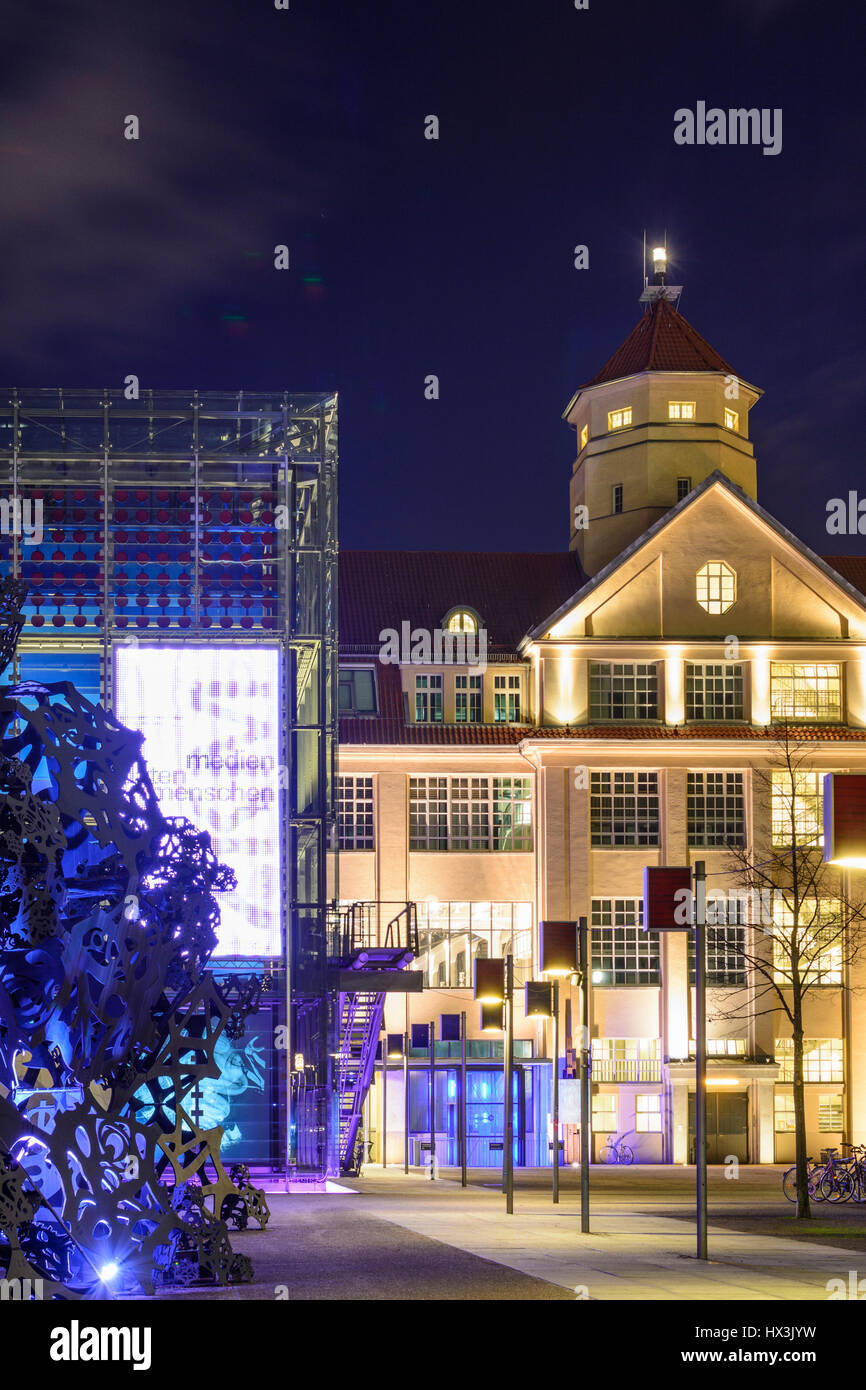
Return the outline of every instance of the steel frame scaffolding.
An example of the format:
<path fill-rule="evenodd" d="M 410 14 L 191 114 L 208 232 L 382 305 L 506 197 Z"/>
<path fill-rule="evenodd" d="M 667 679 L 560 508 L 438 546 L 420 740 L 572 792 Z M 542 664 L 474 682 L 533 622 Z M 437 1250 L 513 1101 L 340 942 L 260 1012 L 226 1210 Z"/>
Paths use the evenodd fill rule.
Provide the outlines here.
<path fill-rule="evenodd" d="M 132 390 L 9 390 L 0 392 L 0 485 L 7 499 L 0 542 L 0 566 L 29 585 L 20 651 L 100 653 L 102 700 L 112 707 L 117 644 L 277 644 L 281 653 L 281 760 L 288 773 L 281 788 L 283 961 L 260 961 L 262 970 L 285 983 L 283 1018 L 288 1046 L 279 1050 L 284 1168 L 324 1174 L 338 1171 L 338 1133 L 334 1082 L 335 1008 L 327 977 L 327 851 L 333 839 L 337 700 L 337 397 L 333 394 Z M 293 1061 L 303 1054 L 304 1084 L 300 1086 Z M 214 963 L 222 974 L 232 967 L 224 957 Z"/>

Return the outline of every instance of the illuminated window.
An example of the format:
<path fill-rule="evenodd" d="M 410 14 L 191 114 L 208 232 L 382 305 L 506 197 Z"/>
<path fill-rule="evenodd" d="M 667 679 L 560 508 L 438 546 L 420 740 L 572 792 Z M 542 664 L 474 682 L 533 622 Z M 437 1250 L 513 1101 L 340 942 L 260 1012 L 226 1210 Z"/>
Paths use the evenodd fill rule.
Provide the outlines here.
<path fill-rule="evenodd" d="M 803 1043 L 804 1080 L 808 1082 L 843 1082 L 843 1045 L 841 1039 L 825 1039 L 804 1038 Z M 793 1039 L 783 1038 L 775 1041 L 775 1059 L 780 1065 L 778 1081 L 789 1083 L 793 1081 Z"/>
<path fill-rule="evenodd" d="M 842 1094 L 831 1094 L 819 1095 L 819 1122 L 818 1127 L 820 1133 L 840 1133 L 844 1131 L 843 1100 Z"/>
<path fill-rule="evenodd" d="M 636 1102 L 635 1121 L 635 1132 L 640 1133 L 661 1133 L 661 1098 L 659 1094 L 637 1094 L 635 1098 Z"/>
<path fill-rule="evenodd" d="M 735 925 L 725 926 L 720 925 L 706 927 L 706 963 L 707 983 L 714 987 L 740 987 L 746 984 L 745 952 L 746 948 L 746 932 L 744 927 Z M 744 921 L 746 915 L 741 904 L 726 902 L 723 909 L 721 903 L 713 904 L 712 894 L 707 894 L 707 913 L 708 921 L 715 917 L 716 922 L 725 916 L 732 922 L 736 917 Z M 690 982 L 695 985 L 694 935 L 688 932 L 688 961 Z M 708 1043 L 708 1055 L 727 1055 L 723 1044 L 721 1052 L 714 1052 Z M 731 1040 L 737 1044 L 743 1040 Z"/>
<path fill-rule="evenodd" d="M 604 1037 L 591 1040 L 591 1066 L 593 1078 L 600 1082 L 652 1082 L 661 1080 L 661 1051 L 659 1038 L 622 1038 Z"/>
<path fill-rule="evenodd" d="M 800 848 L 816 848 L 823 845 L 823 810 L 822 773 L 799 769 L 790 772 L 786 769 L 779 769 L 772 772 L 771 821 L 773 847 L 789 847 L 795 840 Z"/>
<path fill-rule="evenodd" d="M 795 932 L 793 924 L 793 910 L 783 902 L 774 909 L 773 945 L 774 959 L 774 982 L 783 986 L 792 984 L 794 964 L 803 984 L 838 985 L 842 983 L 842 950 L 844 935 L 844 921 L 838 900 L 807 901 L 800 902 L 799 924 Z"/>
<path fill-rule="evenodd" d="M 338 833 L 340 850 L 368 850 L 374 848 L 374 809 L 372 776 L 341 776 L 338 780 Z"/>
<path fill-rule="evenodd" d="M 494 721 L 498 723 L 506 723 L 519 724 L 521 720 L 521 677 L 518 675 L 494 676 Z"/>
<path fill-rule="evenodd" d="M 742 846 L 745 842 L 745 813 L 743 789 L 743 774 L 736 772 L 688 772 L 687 777 L 687 822 L 689 847 L 713 847 Z"/>
<path fill-rule="evenodd" d="M 691 477 L 679 477 L 677 480 L 677 501 L 681 500 L 687 496 L 691 490 Z"/>
<path fill-rule="evenodd" d="M 456 698 L 455 719 L 457 723 L 480 723 L 482 718 L 482 676 L 464 676 L 457 675 L 456 680 Z"/>
<path fill-rule="evenodd" d="M 476 616 L 466 609 L 458 609 L 451 613 L 446 620 L 446 630 L 453 632 L 475 633 L 478 629 L 478 622 Z"/>
<path fill-rule="evenodd" d="M 738 424 L 739 418 L 738 413 L 730 409 L 726 408 L 724 413 L 725 427 L 730 430 L 736 432 L 738 431 Z"/>
<path fill-rule="evenodd" d="M 795 1129 L 795 1114 L 793 1094 L 776 1092 L 774 1099 L 775 1133 L 792 1133 Z"/>
<path fill-rule="evenodd" d="M 686 663 L 686 718 L 691 721 L 717 721 L 740 720 L 744 719 L 744 684 L 743 665 L 726 662 L 722 663 Z"/>
<path fill-rule="evenodd" d="M 588 441 L 588 424 L 584 424 L 580 432 L 579 441 L 581 450 L 585 447 Z"/>
<path fill-rule="evenodd" d="M 427 850 L 529 851 L 533 848 L 531 786 L 529 777 L 431 777 L 409 778 L 409 848 L 413 851 Z"/>
<path fill-rule="evenodd" d="M 591 904 L 591 966 L 593 983 L 600 986 L 660 985 L 660 966 L 659 933 L 642 931 L 643 906 L 641 898 L 594 898 Z"/>
<path fill-rule="evenodd" d="M 591 771 L 590 787 L 591 844 L 595 847 L 654 846 L 659 845 L 659 803 L 658 776 L 657 772 Z"/>
<path fill-rule="evenodd" d="M 670 420 L 694 420 L 695 416 L 695 402 L 683 402 L 671 401 L 668 403 L 669 417 Z"/>
<path fill-rule="evenodd" d="M 658 718 L 658 669 L 656 663 L 626 663 L 590 662 L 590 720 L 645 720 Z"/>
<path fill-rule="evenodd" d="M 522 983 L 532 978 L 532 904 L 528 902 L 422 901 L 417 902 L 420 955 L 415 968 L 422 970 L 428 987 L 468 988 L 473 984 L 473 959 L 497 958 L 509 953 L 513 955 L 516 981 Z"/>
<path fill-rule="evenodd" d="M 631 425 L 632 421 L 632 409 L 630 406 L 617 410 L 608 413 L 608 429 L 612 431 L 618 429 Z"/>
<path fill-rule="evenodd" d="M 715 561 L 706 563 L 698 572 L 696 578 L 696 595 L 698 603 L 709 613 L 715 615 L 723 614 L 734 605 L 736 597 L 736 575 L 724 562 Z"/>
<path fill-rule="evenodd" d="M 744 1058 L 746 1054 L 746 1040 L 742 1038 L 719 1038 L 713 1039 L 707 1038 L 706 1043 L 706 1050 L 707 1056 L 716 1057 L 733 1057 Z M 690 1038 L 690 1056 L 696 1055 L 696 1040 Z"/>
<path fill-rule="evenodd" d="M 612 486 L 612 500 L 611 505 L 613 514 L 621 514 L 623 510 L 623 484 L 618 484 Z"/>
<path fill-rule="evenodd" d="M 841 669 L 838 664 L 775 663 L 771 663 L 771 703 L 773 717 L 782 718 L 839 721 L 842 716 Z"/>
<path fill-rule="evenodd" d="M 615 1092 L 606 1094 L 598 1094 L 592 1097 L 592 1113 L 591 1126 L 594 1133 L 614 1133 L 618 1130 L 617 1117 L 617 1097 Z"/>
<path fill-rule="evenodd" d="M 746 1040 L 742 1038 L 707 1039 L 707 1055 L 718 1057 L 732 1057 L 745 1056 L 746 1050 Z"/>
<path fill-rule="evenodd" d="M 443 675 L 417 675 L 415 679 L 415 720 L 419 723 L 441 723 L 443 719 Z"/>

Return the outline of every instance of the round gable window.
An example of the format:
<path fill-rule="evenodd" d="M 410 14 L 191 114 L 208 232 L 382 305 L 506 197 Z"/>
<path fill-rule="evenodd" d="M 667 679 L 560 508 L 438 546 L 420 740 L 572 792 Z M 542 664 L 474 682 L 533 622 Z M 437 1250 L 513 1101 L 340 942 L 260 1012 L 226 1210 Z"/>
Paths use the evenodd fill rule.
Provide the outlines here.
<path fill-rule="evenodd" d="M 721 615 L 731 608 L 736 600 L 736 573 L 723 562 L 707 562 L 696 574 L 696 597 L 699 604 L 710 614 Z"/>

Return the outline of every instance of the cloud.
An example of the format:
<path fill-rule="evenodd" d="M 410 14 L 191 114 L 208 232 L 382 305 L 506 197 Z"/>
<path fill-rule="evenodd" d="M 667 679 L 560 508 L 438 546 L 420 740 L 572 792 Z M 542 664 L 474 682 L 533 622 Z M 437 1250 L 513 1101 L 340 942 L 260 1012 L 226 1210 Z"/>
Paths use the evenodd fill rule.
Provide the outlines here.
<path fill-rule="evenodd" d="M 297 48 L 279 43 L 280 11 L 259 14 L 256 25 L 229 20 L 228 28 L 201 26 L 194 16 L 140 8 L 129 29 L 122 9 L 98 4 L 76 9 L 39 10 L 39 30 L 17 23 L 10 56 L 13 76 L 0 109 L 0 167 L 4 192 L 0 236 L 0 320 L 7 351 L 26 367 L 68 359 L 69 341 L 99 335 L 104 347 L 122 347 L 161 332 L 181 301 L 212 290 L 229 291 L 256 251 L 272 264 L 274 240 L 288 240 L 298 218 L 314 212 L 323 189 L 314 141 L 298 142 L 306 154 L 290 156 L 280 178 L 273 173 L 273 152 L 256 139 L 262 113 L 248 112 L 225 80 L 226 57 L 260 77 L 263 93 L 285 83 L 287 142 L 292 142 L 292 127 L 321 107 L 321 85 Z M 124 139 L 124 117 L 133 113 L 140 119 L 140 140 Z M 270 50 L 262 41 L 262 26 L 275 25 Z"/>

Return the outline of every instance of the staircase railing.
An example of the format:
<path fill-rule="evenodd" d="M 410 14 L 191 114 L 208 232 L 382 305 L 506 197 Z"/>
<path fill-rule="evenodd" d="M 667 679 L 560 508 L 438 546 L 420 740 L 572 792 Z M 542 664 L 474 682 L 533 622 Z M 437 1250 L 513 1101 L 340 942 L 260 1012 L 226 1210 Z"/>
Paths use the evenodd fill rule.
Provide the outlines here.
<path fill-rule="evenodd" d="M 362 950 L 381 950 L 406 951 L 417 957 L 419 953 L 419 939 L 417 921 L 417 908 L 415 902 L 385 901 L 358 901 L 340 909 L 331 917 L 329 951 L 330 957 L 345 959 Z"/>

